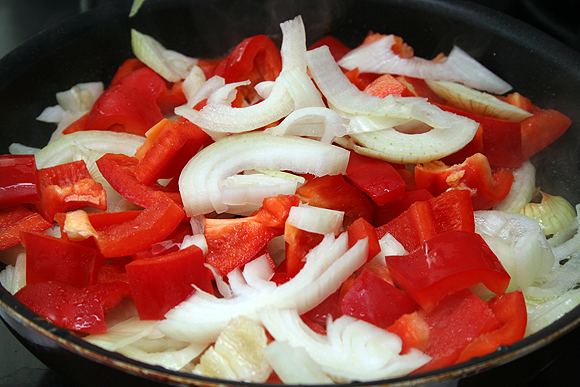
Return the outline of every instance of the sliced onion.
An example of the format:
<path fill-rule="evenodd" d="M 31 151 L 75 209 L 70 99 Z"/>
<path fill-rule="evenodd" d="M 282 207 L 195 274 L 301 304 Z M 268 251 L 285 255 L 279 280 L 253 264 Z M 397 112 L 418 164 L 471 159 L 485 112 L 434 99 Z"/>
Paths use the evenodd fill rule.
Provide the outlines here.
<path fill-rule="evenodd" d="M 395 43 L 394 35 L 388 35 L 376 41 L 358 47 L 349 52 L 339 61 L 339 65 L 344 68 L 350 70 L 357 68 L 362 72 L 383 73 L 396 74 L 425 79 L 455 82 L 461 83 L 473 88 L 497 94 L 503 94 L 512 89 L 510 85 L 485 67 L 458 47 L 454 46 L 445 61 L 438 62 L 416 57 L 405 59 L 394 53 L 392 47 Z"/>
<path fill-rule="evenodd" d="M 542 198 L 540 203 L 529 203 L 523 206 L 521 213 L 537 221 L 546 235 L 553 235 L 568 228 L 573 223 L 576 218 L 576 212 L 573 206 L 563 197 L 550 195 L 541 191 L 537 191 L 541 194 Z"/>
<path fill-rule="evenodd" d="M 553 323 L 580 304 L 580 289 L 573 289 L 558 297 L 534 308 L 528 306 L 528 321 L 526 329 L 526 336 L 533 334 Z"/>
<path fill-rule="evenodd" d="M 291 195 L 295 193 L 297 188 L 298 183 L 296 180 L 292 180 L 265 174 L 259 174 L 254 174 L 234 175 L 226 178 L 221 188 L 222 198 L 223 203 L 229 206 L 238 205 L 252 204 L 259 207 L 265 198 L 280 195 Z"/>
<path fill-rule="evenodd" d="M 293 69 L 306 73 L 306 68 L 307 68 L 305 55 L 306 51 L 306 35 L 302 17 L 298 14 L 294 19 L 288 20 L 280 24 L 280 28 L 282 32 L 283 36 L 281 48 L 282 66 L 282 72 Z"/>
<path fill-rule="evenodd" d="M 454 82 L 425 80 L 429 87 L 438 95 L 460 109 L 482 115 L 491 117 L 519 122 L 533 114 L 525 110 L 501 100 L 494 95 L 488 94 Z"/>
<path fill-rule="evenodd" d="M 136 15 L 143 4 L 146 0 L 133 0 L 133 1 L 129 15 L 129 17 L 132 17 Z"/>
<path fill-rule="evenodd" d="M 200 102 L 204 100 L 209 98 L 213 92 L 225 85 L 225 78 L 218 76 L 214 76 L 204 82 L 196 91 L 193 95 L 187 97 L 187 102 L 186 107 L 192 108 Z M 176 114 L 180 115 L 180 113 L 176 110 Z M 182 107 L 178 107 L 178 109 Z"/>
<path fill-rule="evenodd" d="M 275 82 L 282 82 L 291 96 L 294 103 L 294 109 L 299 109 L 309 107 L 325 107 L 325 104 L 320 93 L 306 72 L 298 69 L 290 69 L 282 72 Z"/>
<path fill-rule="evenodd" d="M 302 320 L 297 310 L 277 308 L 265 308 L 259 311 L 259 315 L 265 327 L 276 341 L 287 342 L 294 348 L 304 348 L 309 357 L 336 383 L 346 383 L 354 381 L 364 381 L 379 380 L 406 375 L 430 361 L 430 357 L 418 350 L 413 348 L 408 354 L 401 355 L 402 341 L 397 335 L 366 322 L 344 314 L 335 321 L 330 320 L 327 324 L 327 334 L 323 335 L 313 332 Z M 295 373 L 300 373 L 301 369 L 296 369 Z"/>
<path fill-rule="evenodd" d="M 54 123 L 58 124 L 61 120 L 62 121 L 65 110 L 59 105 L 52 106 L 46 107 L 36 119 L 36 120 L 47 123 Z"/>
<path fill-rule="evenodd" d="M 229 207 L 222 201 L 221 183 L 225 178 L 246 170 L 263 169 L 292 171 L 298 173 L 310 173 L 318 176 L 345 173 L 350 153 L 344 149 L 317 141 L 293 136 L 275 136 L 259 132 L 252 132 L 227 137 L 214 143 L 200 151 L 196 156 L 192 158 L 184 168 L 179 179 L 179 186 L 185 210 L 189 217 L 209 213 L 213 211 L 220 213 L 226 212 Z"/>
<path fill-rule="evenodd" d="M 0 273 L 0 283 L 9 293 L 13 295 L 26 285 L 26 253 L 21 253 L 16 256 L 16 258 L 14 266 L 8 264 Z"/>
<path fill-rule="evenodd" d="M 338 289 L 345 280 L 366 261 L 368 245 L 366 239 L 361 240 L 348 250 L 348 236 L 344 233 L 336 239 L 332 234 L 328 234 L 319 245 L 312 249 L 307 256 L 305 266 L 295 277 L 271 290 L 259 292 L 250 296 L 242 296 L 230 298 L 219 298 L 199 290 L 188 299 L 169 311 L 159 325 L 159 329 L 168 336 L 193 342 L 208 343 L 214 342 L 230 320 L 241 315 L 245 316 L 255 321 L 260 321 L 257 313 L 258 309 L 276 307 L 297 309 L 300 314 L 308 311 Z"/>
<path fill-rule="evenodd" d="M 192 101 L 196 96 L 199 91 L 207 82 L 204 71 L 198 66 L 194 65 L 188 74 L 185 78 L 182 84 L 182 90 L 185 96 L 187 101 Z M 196 105 L 200 100 L 192 104 L 192 107 Z"/>
<path fill-rule="evenodd" d="M 402 133 L 393 128 L 388 128 L 370 133 L 351 135 L 360 146 L 368 149 L 378 157 L 388 161 L 400 163 L 414 163 L 437 159 L 455 152 L 467 144 L 474 136 L 479 125 L 474 121 L 442 110 L 423 99 L 413 97 L 407 98 L 390 95 L 384 98 L 373 96 L 363 92 L 350 82 L 335 62 L 327 46 L 323 46 L 307 52 L 307 58 L 310 71 L 317 85 L 332 106 L 347 114 L 374 116 L 421 121 L 433 128 L 426 133 L 414 134 Z"/>
<path fill-rule="evenodd" d="M 504 200 L 494 206 L 494 210 L 519 213 L 527 203 L 531 201 L 536 190 L 535 179 L 535 168 L 529 160 L 526 160 L 521 167 L 513 170 L 513 175 L 514 177 L 510 191 Z"/>
<path fill-rule="evenodd" d="M 133 156 L 135 152 L 145 141 L 145 137 L 126 133 L 106 131 L 79 131 L 61 137 L 40 150 L 35 156 L 37 168 L 45 168 L 73 161 L 73 145 L 80 145 L 87 149 L 107 153 L 118 153 Z"/>
<path fill-rule="evenodd" d="M 302 230 L 309 232 L 325 235 L 330 233 L 337 234 L 340 232 L 345 212 L 310 206 L 304 205 L 306 206 L 296 206 L 291 208 L 288 216 L 287 223 L 288 224 Z"/>
<path fill-rule="evenodd" d="M 186 78 L 192 67 L 198 63 L 197 59 L 188 57 L 178 52 L 167 49 L 159 42 L 150 36 L 139 32 L 135 29 L 131 29 L 131 43 L 133 52 L 135 56 L 169 82 L 177 82 Z"/>
<path fill-rule="evenodd" d="M 12 143 L 11 145 L 10 143 L 8 150 L 10 154 L 35 154 L 39 152 L 41 148 L 32 147 L 18 143 Z"/>
<path fill-rule="evenodd" d="M 104 91 L 104 84 L 101 82 L 91 82 L 87 83 L 81 83 L 74 86 L 70 89 L 56 94 L 56 98 L 59 105 L 65 110 L 71 111 L 73 113 L 82 115 L 90 110 L 98 98 Z"/>
<path fill-rule="evenodd" d="M 294 111 L 287 116 L 279 125 L 265 129 L 265 132 L 277 135 L 283 135 L 287 134 L 297 136 L 319 138 L 321 142 L 331 143 L 335 137 L 343 137 L 346 133 L 345 121 L 334 111 L 325 107 L 306 107 Z"/>

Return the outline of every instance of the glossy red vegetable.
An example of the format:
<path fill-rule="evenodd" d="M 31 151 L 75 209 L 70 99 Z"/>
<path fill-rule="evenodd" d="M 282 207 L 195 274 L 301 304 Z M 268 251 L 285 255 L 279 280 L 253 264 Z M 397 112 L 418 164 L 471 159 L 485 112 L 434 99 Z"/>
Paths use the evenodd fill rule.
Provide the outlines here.
<path fill-rule="evenodd" d="M 199 247 L 193 245 L 184 249 L 155 257 L 136 260 L 126 265 L 126 270 L 134 301 L 141 320 L 162 320 L 167 312 L 195 292 L 193 285 L 206 292 L 213 293 L 211 281 L 205 264 L 203 253 Z"/>
<path fill-rule="evenodd" d="M 471 194 L 471 198 L 474 210 L 485 210 L 490 209 L 505 198 L 511 189 L 513 179 L 513 175 L 511 171 L 503 168 L 492 170 L 486 157 L 480 152 L 467 158 L 463 163 L 449 166 L 440 161 L 435 161 L 419 164 L 415 168 L 415 180 L 418 189 L 427 189 L 432 195 L 436 196 L 450 189 L 467 189 Z"/>
<path fill-rule="evenodd" d="M 105 262 L 104 256 L 96 249 L 63 239 L 39 233 L 22 232 L 22 243 L 26 250 L 26 284 L 52 281 L 59 282 L 81 288 L 97 283 L 99 269 Z"/>
<path fill-rule="evenodd" d="M 395 283 L 415 300 L 427 312 L 432 311 L 444 297 L 460 290 L 482 283 L 490 290 L 496 294 L 503 294 L 509 285 L 510 277 L 495 254 L 491 250 L 480 235 L 473 232 L 459 231 L 450 231 L 436 235 L 425 242 L 417 249 L 404 256 L 386 256 L 387 265 Z"/>
<path fill-rule="evenodd" d="M 367 238 L 368 248 L 368 261 L 372 260 L 375 256 L 381 252 L 381 248 L 375 227 L 363 218 L 361 217 L 353 222 L 347 229 L 349 248 L 355 245 L 359 240 Z"/>
<path fill-rule="evenodd" d="M 39 201 L 39 196 L 37 187 L 36 166 L 34 155 L 0 155 L 0 209 L 7 208 L 26 203 L 35 203 Z"/>
<path fill-rule="evenodd" d="M 410 207 L 414 203 L 418 201 L 425 201 L 434 197 L 427 189 L 416 189 L 405 191 L 402 198 L 385 204 L 381 206 L 375 204 L 373 207 L 373 225 L 377 227 L 383 225 L 396 218 Z"/>
<path fill-rule="evenodd" d="M 323 240 L 324 235 L 303 230 L 289 224 L 286 224 L 284 231 L 285 249 L 285 257 L 284 264 L 287 278 L 293 278 L 302 269 L 305 263 L 305 258 L 309 251 L 317 245 Z"/>
<path fill-rule="evenodd" d="M 4 209 L 0 209 L 0 251 L 16 245 L 21 242 L 21 231 L 36 232 L 41 232 L 47 230 L 52 227 L 52 223 L 47 221 L 39 214 L 28 209 L 22 205 L 17 206 Z"/>

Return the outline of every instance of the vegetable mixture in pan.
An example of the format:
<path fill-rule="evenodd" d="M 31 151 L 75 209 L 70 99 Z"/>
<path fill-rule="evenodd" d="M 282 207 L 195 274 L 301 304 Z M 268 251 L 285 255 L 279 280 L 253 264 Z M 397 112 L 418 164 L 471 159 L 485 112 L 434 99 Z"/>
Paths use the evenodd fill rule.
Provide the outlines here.
<path fill-rule="evenodd" d="M 46 108 L 37 119 L 59 126 L 42 150 L 12 143 L 9 155 L 0 156 L 0 247 L 6 268 L 0 273 L 1 284 L 31 310 L 97 345 L 143 362 L 210 377 L 250 382 L 321 383 L 380 380 L 442 368 L 496 351 L 544 328 L 580 303 L 580 239 L 577 209 L 557 193 L 537 189 L 531 157 L 561 136 L 572 123 L 564 114 L 535 104 L 457 47 L 432 59 L 418 58 L 401 37 L 373 32 L 354 50 L 330 35 L 308 48 L 301 16 L 281 24 L 282 47 L 263 34 L 244 39 L 224 58 L 193 58 L 166 48 L 152 37 L 132 29 L 133 57 L 121 64 L 107 88 L 101 82 L 81 83 L 55 95 L 58 105 Z"/>

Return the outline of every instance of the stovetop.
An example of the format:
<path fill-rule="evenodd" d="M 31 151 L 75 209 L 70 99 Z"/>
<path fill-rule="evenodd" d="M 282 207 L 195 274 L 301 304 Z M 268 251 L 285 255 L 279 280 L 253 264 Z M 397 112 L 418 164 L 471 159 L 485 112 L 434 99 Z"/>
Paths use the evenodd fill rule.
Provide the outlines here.
<path fill-rule="evenodd" d="M 112 0 L 0 0 L 0 58 L 24 41 L 39 32 L 71 16 Z M 77 387 L 69 382 L 62 376 L 49 369 L 24 348 L 8 330 L 4 324 L 0 324 L 0 387 Z M 561 11 L 561 7 L 548 8 L 552 10 L 556 9 L 560 12 L 546 12 L 548 2 L 527 0 L 512 1 L 506 0 L 477 0 L 476 2 L 499 10 L 535 26 L 561 40 L 580 52 L 580 31 L 575 18 L 571 25 L 568 15 L 578 15 L 573 12 L 567 14 Z M 580 379 L 580 339 L 559 359 L 523 387 L 538 387 L 567 386 Z"/>

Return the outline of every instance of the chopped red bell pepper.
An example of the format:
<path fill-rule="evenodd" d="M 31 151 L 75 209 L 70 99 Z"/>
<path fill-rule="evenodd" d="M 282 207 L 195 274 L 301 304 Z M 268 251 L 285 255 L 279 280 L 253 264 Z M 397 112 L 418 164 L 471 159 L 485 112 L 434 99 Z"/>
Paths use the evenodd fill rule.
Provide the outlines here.
<path fill-rule="evenodd" d="M 331 35 L 327 35 L 320 39 L 312 45 L 309 49 L 310 50 L 323 46 L 327 46 L 329 49 L 334 59 L 338 62 L 342 57 L 352 50 L 341 41 L 335 37 Z"/>
<path fill-rule="evenodd" d="M 474 210 L 485 210 L 491 208 L 505 198 L 510 191 L 513 179 L 512 171 L 502 168 L 493 172 L 484 154 L 478 153 L 467 158 L 463 163 L 449 166 L 440 161 L 433 161 L 417 165 L 415 169 L 415 180 L 418 188 L 425 188 L 435 196 L 450 189 L 464 189 L 469 190 Z"/>
<path fill-rule="evenodd" d="M 151 245 L 150 249 L 132 255 L 133 260 L 148 258 L 152 258 L 177 251 L 180 247 L 178 244 L 182 243 L 185 237 L 192 234 L 192 230 L 189 223 L 180 223 L 177 227 L 167 238 L 160 242 L 155 243 Z"/>
<path fill-rule="evenodd" d="M 284 261 L 287 278 L 293 278 L 304 266 L 305 262 L 305 258 L 309 251 L 317 245 L 323 240 L 324 235 L 303 230 L 289 224 L 286 224 L 284 232 L 284 238 L 286 247 L 285 252 L 285 259 Z"/>
<path fill-rule="evenodd" d="M 85 207 L 90 207 L 99 209 L 103 211 L 107 209 L 106 192 L 101 184 L 93 180 L 88 170 L 84 161 L 80 160 L 47 168 L 40 169 L 37 173 L 38 179 L 38 186 L 40 194 L 40 201 L 38 205 L 38 211 L 49 221 L 54 221 L 55 215 L 58 213 L 64 212 Z"/>
<path fill-rule="evenodd" d="M 429 326 L 425 320 L 416 311 L 411 313 L 405 314 L 398 318 L 392 325 L 387 328 L 388 331 L 396 334 L 402 339 L 402 347 L 401 354 L 405 354 L 409 352 L 412 347 L 424 352 L 427 348 L 429 343 Z"/>
<path fill-rule="evenodd" d="M 169 179 L 177 176 L 185 165 L 199 150 L 210 138 L 207 134 L 196 125 L 188 121 L 176 121 L 164 119 L 158 124 L 155 127 L 159 132 L 152 144 L 135 167 L 135 175 L 138 180 L 145 185 L 149 185 L 161 178 L 165 179 Z"/>
<path fill-rule="evenodd" d="M 284 228 L 291 208 L 300 204 L 300 198 L 296 195 L 277 195 L 279 196 L 265 198 L 260 209 L 254 213 L 254 215 L 258 221 L 268 227 Z"/>
<path fill-rule="evenodd" d="M 167 198 L 160 198 L 158 202 L 145 209 L 135 218 L 122 223 L 106 226 L 96 231 L 95 241 L 102 254 L 107 258 L 128 256 L 149 249 L 152 244 L 162 241 L 173 232 L 185 217 L 185 213 L 181 207 L 172 200 Z"/>
<path fill-rule="evenodd" d="M 372 81 L 369 85 L 365 87 L 363 91 L 368 94 L 383 98 L 389 95 L 403 95 L 407 89 L 405 85 L 398 80 L 393 75 L 389 74 L 384 74 Z"/>
<path fill-rule="evenodd" d="M 406 187 L 405 181 L 392 165 L 385 161 L 373 158 L 351 151 L 346 173 L 347 180 L 369 196 L 374 202 L 380 206 L 403 197 Z"/>
<path fill-rule="evenodd" d="M 39 201 L 39 195 L 37 186 L 36 165 L 34 155 L 0 155 L 0 209 L 11 207 L 26 203 L 35 203 Z"/>
<path fill-rule="evenodd" d="M 253 86 L 262 81 L 274 81 L 279 74 L 282 68 L 282 63 L 280 51 L 273 41 L 268 37 L 264 35 L 257 35 L 245 39 L 236 46 L 227 57 L 218 64 L 214 70 L 214 74 L 223 77 L 226 83 L 230 83 L 250 80 L 250 85 L 238 88 L 250 102 L 256 94 Z"/>
<path fill-rule="evenodd" d="M 370 223 L 372 220 L 372 206 L 365 194 L 352 184 L 345 180 L 342 175 L 327 175 L 319 177 L 314 177 L 307 179 L 306 183 L 296 190 L 296 194 L 299 195 L 301 200 L 313 206 L 340 211 L 344 211 L 344 226 L 347 227 L 358 218 L 362 217 Z"/>
<path fill-rule="evenodd" d="M 349 248 L 355 245 L 358 241 L 362 239 L 367 238 L 368 244 L 368 256 L 367 261 L 372 260 L 375 256 L 381 252 L 381 248 L 377 234 L 374 226 L 367 221 L 363 218 L 359 218 L 352 223 L 347 229 Z"/>
<path fill-rule="evenodd" d="M 208 271 L 204 265 L 204 258 L 202 250 L 198 246 L 193 245 L 183 249 L 156 257 L 136 260 L 126 265 L 126 269 L 134 301 L 141 320 L 156 320 L 163 319 L 165 314 L 171 309 L 186 299 L 196 291 L 193 285 L 202 290 L 213 294 L 212 286 Z"/>
<path fill-rule="evenodd" d="M 391 221 L 377 228 L 377 234 L 380 239 L 388 232 L 410 252 L 418 248 L 423 242 L 440 233 L 447 231 L 460 230 L 474 232 L 475 226 L 472 204 L 470 194 L 467 190 L 451 190 L 443 193 L 426 201 L 417 201 L 410 205 L 408 209 Z"/>
<path fill-rule="evenodd" d="M 138 69 L 142 67 L 147 67 L 144 63 L 137 58 L 130 58 L 125 60 L 117 70 L 114 75 L 111 81 L 111 85 L 115 84 L 127 75 Z"/>
<path fill-rule="evenodd" d="M 472 293 L 467 288 L 444 298 L 434 310 L 426 314 L 424 318 L 429 326 L 429 343 L 425 353 L 432 357 L 431 361 L 412 373 L 426 372 L 455 364 L 462 350 L 470 343 L 481 335 L 498 328 L 500 324 L 487 303 Z"/>
<path fill-rule="evenodd" d="M 111 282 L 92 285 L 84 288 L 80 288 L 57 282 L 41 282 L 26 285 L 15 294 L 16 298 L 31 310 L 60 327 L 84 333 L 104 333 L 108 330 L 105 321 L 105 312 L 119 304 L 123 298 L 130 296 L 131 292 L 130 286 L 123 282 Z"/>
<path fill-rule="evenodd" d="M 303 320 L 307 320 L 316 324 L 324 329 L 326 326 L 328 317 L 332 317 L 333 321 L 340 317 L 343 313 L 340 307 L 340 292 L 336 291 L 329 296 L 324 300 L 316 306 L 301 316 Z M 324 335 L 326 332 L 324 330 Z"/>
<path fill-rule="evenodd" d="M 86 124 L 88 119 L 89 113 L 87 112 L 67 126 L 62 132 L 62 134 L 68 134 L 80 131 L 86 130 Z"/>
<path fill-rule="evenodd" d="M 380 74 L 374 73 L 361 73 L 358 68 L 355 68 L 345 73 L 345 75 L 350 82 L 355 85 L 358 89 L 362 91 L 376 79 L 380 76 Z"/>
<path fill-rule="evenodd" d="M 365 268 L 356 278 L 342 299 L 340 305 L 342 312 L 345 314 L 370 323 L 381 328 L 386 329 L 391 326 L 394 322 L 404 314 L 411 313 L 419 309 L 419 306 L 412 298 L 371 271 Z"/>
<path fill-rule="evenodd" d="M 397 76 L 397 80 L 406 86 L 406 91 L 402 96 L 407 97 L 412 96 L 425 98 L 432 103 L 444 104 L 447 102 L 433 91 L 427 84 L 424 79 L 411 77 L 407 76 Z"/>
<path fill-rule="evenodd" d="M 59 282 L 80 288 L 96 284 L 100 267 L 105 263 L 105 259 L 99 251 L 74 242 L 39 233 L 23 232 L 21 238 L 26 251 L 26 280 L 27 284 L 51 281 Z"/>
<path fill-rule="evenodd" d="M 174 113 L 174 109 L 179 106 L 183 105 L 187 103 L 187 99 L 183 91 L 183 81 L 172 83 L 171 87 L 164 90 L 158 95 L 157 99 L 157 103 L 163 115 L 169 115 Z"/>
<path fill-rule="evenodd" d="M 118 193 L 125 198 L 135 204 L 146 208 L 154 204 L 164 198 L 169 198 L 181 204 L 181 197 L 179 192 L 171 191 L 157 183 L 146 185 L 140 182 L 135 175 L 135 169 L 139 161 L 134 157 L 128 156 L 121 154 L 106 154 L 96 161 L 98 167 L 103 176 Z"/>
<path fill-rule="evenodd" d="M 460 363 L 468 360 L 474 357 L 480 357 L 495 351 L 500 346 L 505 346 L 510 345 L 522 339 L 525 334 L 527 323 L 527 313 L 525 300 L 520 289 L 516 291 L 493 297 L 488 303 L 491 309 L 501 326 L 496 329 L 481 335 L 475 339 L 462 350 L 456 363 Z"/>
<path fill-rule="evenodd" d="M 406 191 L 401 199 L 386 203 L 383 206 L 373 205 L 373 226 L 378 227 L 387 223 L 396 218 L 410 207 L 410 205 L 418 201 L 425 201 L 434 197 L 427 189 L 418 189 Z"/>
<path fill-rule="evenodd" d="M 86 126 L 86 130 L 115 130 L 144 136 L 146 131 L 162 119 L 163 115 L 157 103 L 157 98 L 167 87 L 165 81 L 149 67 L 141 67 L 131 72 L 105 90 L 96 101 L 88 115 Z"/>
<path fill-rule="evenodd" d="M 503 294 L 509 285 L 510 277 L 497 257 L 488 246 L 480 235 L 473 232 L 459 231 L 449 231 L 437 235 L 429 239 L 419 248 L 404 256 L 386 256 L 387 265 L 395 283 L 418 303 L 425 310 L 430 313 L 445 296 L 482 282 L 487 288 L 496 294 Z"/>
<path fill-rule="evenodd" d="M 52 223 L 47 221 L 39 214 L 28 209 L 22 205 L 4 209 L 0 209 L 0 251 L 16 245 L 21 242 L 21 231 L 34 232 L 42 232 L 52 227 Z"/>

